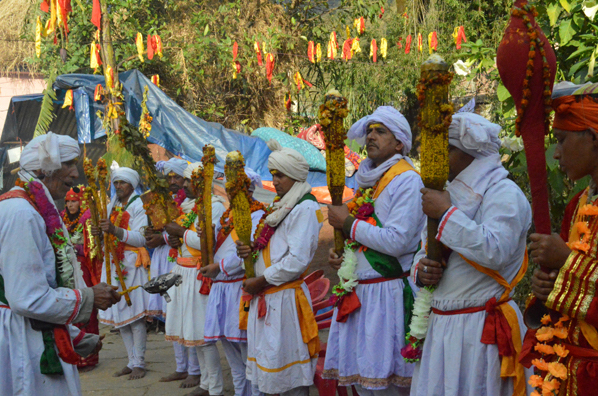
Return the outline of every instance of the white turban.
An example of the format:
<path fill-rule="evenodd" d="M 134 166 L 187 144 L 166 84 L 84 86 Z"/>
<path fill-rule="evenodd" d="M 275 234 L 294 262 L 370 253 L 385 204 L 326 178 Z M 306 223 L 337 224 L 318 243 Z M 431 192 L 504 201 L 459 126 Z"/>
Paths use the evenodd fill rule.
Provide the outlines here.
<path fill-rule="evenodd" d="M 261 178 L 259 174 L 258 174 L 252 169 L 248 167 L 245 167 L 244 171 L 248 178 L 250 179 L 251 183 L 249 189 L 250 192 L 252 192 L 258 187 L 262 188 L 263 186 Z"/>
<path fill-rule="evenodd" d="M 164 175 L 168 175 L 171 171 L 178 175 L 184 177 L 184 173 L 186 169 L 188 164 L 186 160 L 176 158 L 172 158 L 165 162 L 163 170 Z"/>
<path fill-rule="evenodd" d="M 452 121 L 449 130 L 449 144 L 476 158 L 486 157 L 498 153 L 501 145 L 501 141 L 498 136 L 501 130 L 500 126 L 489 121 L 483 117 L 473 113 L 464 112 L 462 113 L 455 113 L 452 117 Z"/>
<path fill-rule="evenodd" d="M 202 168 L 202 166 L 203 166 L 201 162 L 195 162 L 187 165 L 183 173 L 183 177 L 187 179 L 191 179 L 192 174 L 195 169 Z"/>
<path fill-rule="evenodd" d="M 271 139 L 266 143 L 272 152 L 268 159 L 268 167 L 270 171 L 276 170 L 296 181 L 305 182 L 309 172 L 309 165 L 304 157 L 296 150 L 289 148 L 283 148 L 278 141 Z"/>
<path fill-rule="evenodd" d="M 137 171 L 127 167 L 120 167 L 111 171 L 111 181 L 113 185 L 115 181 L 123 181 L 131 184 L 134 189 L 136 189 L 140 181 L 140 177 Z"/>
<path fill-rule="evenodd" d="M 62 163 L 70 161 L 76 158 L 80 155 L 80 149 L 77 141 L 69 136 L 63 135 L 59 135 L 49 132 L 46 134 L 35 138 L 26 145 L 21 154 L 20 161 L 20 168 L 29 171 L 42 170 L 46 175 L 62 167 Z"/>
<path fill-rule="evenodd" d="M 354 123 L 348 132 L 347 137 L 362 145 L 364 145 L 368 126 L 374 123 L 380 123 L 387 127 L 393 134 L 397 140 L 404 144 L 402 155 L 407 155 L 410 151 L 412 147 L 412 133 L 409 124 L 404 116 L 392 106 L 380 106 L 375 110 L 373 114 L 367 116 Z"/>

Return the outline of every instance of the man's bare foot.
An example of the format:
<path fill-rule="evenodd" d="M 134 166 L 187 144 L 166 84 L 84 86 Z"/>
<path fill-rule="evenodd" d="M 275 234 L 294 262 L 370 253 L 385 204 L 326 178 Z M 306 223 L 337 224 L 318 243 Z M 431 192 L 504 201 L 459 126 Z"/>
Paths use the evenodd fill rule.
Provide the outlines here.
<path fill-rule="evenodd" d="M 125 366 L 122 370 L 117 372 L 113 374 L 113 377 L 118 377 L 130 374 L 132 373 L 132 371 L 129 367 Z"/>
<path fill-rule="evenodd" d="M 180 388 L 192 388 L 198 386 L 200 382 L 201 375 L 188 375 L 188 377 L 180 384 Z"/>
<path fill-rule="evenodd" d="M 161 382 L 169 382 L 183 380 L 187 378 L 189 373 L 185 372 L 176 372 L 175 370 L 175 372 L 165 377 L 163 377 L 158 381 Z"/>
<path fill-rule="evenodd" d="M 191 392 L 183 396 L 209 396 L 209 392 L 207 390 L 200 388 L 202 387 L 197 387 Z"/>
<path fill-rule="evenodd" d="M 141 379 L 141 378 L 145 377 L 146 373 L 145 369 L 138 367 L 134 367 L 128 379 L 131 380 Z"/>
<path fill-rule="evenodd" d="M 81 373 L 89 372 L 96 368 L 96 366 L 94 365 L 92 366 L 88 366 L 80 367 L 78 368 L 78 372 Z"/>

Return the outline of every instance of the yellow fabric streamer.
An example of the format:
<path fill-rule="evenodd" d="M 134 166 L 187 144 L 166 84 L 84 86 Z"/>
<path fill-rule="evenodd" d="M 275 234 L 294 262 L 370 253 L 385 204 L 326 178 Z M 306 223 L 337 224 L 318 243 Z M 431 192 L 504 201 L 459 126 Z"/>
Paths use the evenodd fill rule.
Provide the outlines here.
<path fill-rule="evenodd" d="M 94 72 L 96 72 L 100 65 L 99 64 L 97 56 L 97 49 L 95 41 L 93 41 L 90 47 L 90 68 L 94 68 Z"/>
<path fill-rule="evenodd" d="M 388 47 L 387 40 L 384 38 L 382 38 L 380 44 L 380 51 L 381 55 L 385 60 L 387 56 L 387 51 Z"/>
<path fill-rule="evenodd" d="M 70 88 L 66 93 L 65 95 L 64 102 L 62 108 L 71 107 L 73 106 L 73 92 Z"/>
<path fill-rule="evenodd" d="M 145 51 L 144 48 L 143 36 L 142 35 L 139 31 L 137 34 L 136 40 L 136 44 L 138 55 L 139 58 L 142 63 L 144 62 L 144 57 L 143 55 Z"/>
<path fill-rule="evenodd" d="M 359 38 L 354 38 L 352 44 L 351 48 L 352 56 L 353 56 L 357 53 L 361 52 L 360 43 Z"/>
<path fill-rule="evenodd" d="M 41 39 L 43 27 L 40 16 L 37 16 L 36 25 L 35 47 L 36 57 L 39 58 L 41 57 Z"/>
<path fill-rule="evenodd" d="M 317 43 L 316 48 L 316 62 L 319 63 L 321 62 L 322 55 L 321 44 L 319 43 Z"/>

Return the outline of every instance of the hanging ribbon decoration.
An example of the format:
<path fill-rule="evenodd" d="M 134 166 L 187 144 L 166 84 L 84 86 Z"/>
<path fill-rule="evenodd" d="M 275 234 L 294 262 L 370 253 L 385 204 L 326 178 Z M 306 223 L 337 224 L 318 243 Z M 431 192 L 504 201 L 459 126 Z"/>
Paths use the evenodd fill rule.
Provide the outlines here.
<path fill-rule="evenodd" d="M 156 33 L 153 37 L 153 41 L 155 44 L 155 48 L 154 52 L 158 55 L 161 60 L 163 56 L 163 46 L 162 41 L 159 35 L 157 34 Z"/>
<path fill-rule="evenodd" d="M 50 9 L 50 6 L 47 0 L 43 0 L 41 4 L 40 3 L 40 8 L 42 12 L 48 13 Z"/>
<path fill-rule="evenodd" d="M 397 47 L 399 50 L 402 49 L 403 46 L 402 41 L 402 37 L 399 37 L 399 40 L 397 42 Z"/>
<path fill-rule="evenodd" d="M 357 53 L 361 52 L 360 43 L 360 42 L 359 38 L 354 38 L 352 42 L 351 49 L 351 57 L 352 57 Z"/>
<path fill-rule="evenodd" d="M 365 22 L 363 17 L 361 17 L 354 20 L 354 26 L 357 31 L 357 32 L 359 35 L 363 35 L 365 32 Z"/>
<path fill-rule="evenodd" d="M 405 50 L 405 54 L 409 54 L 411 49 L 412 37 L 411 35 L 408 35 L 406 39 Z"/>
<path fill-rule="evenodd" d="M 423 38 L 421 33 L 418 33 L 418 50 L 421 54 L 423 51 Z"/>
<path fill-rule="evenodd" d="M 36 58 L 40 58 L 41 56 L 41 42 L 43 26 L 41 21 L 41 17 L 37 15 L 36 26 L 35 47 Z"/>
<path fill-rule="evenodd" d="M 380 48 L 380 52 L 384 60 L 387 56 L 387 51 L 388 47 L 387 40 L 384 38 L 381 39 Z"/>
<path fill-rule="evenodd" d="M 136 43 L 137 53 L 139 58 L 142 63 L 144 62 L 144 58 L 143 53 L 145 52 L 144 49 L 143 38 L 142 34 L 138 32 L 136 38 Z"/>
<path fill-rule="evenodd" d="M 464 26 L 457 26 L 459 27 L 455 27 L 454 31 L 452 34 L 454 41 L 456 45 L 456 49 L 461 49 L 462 47 L 462 42 L 467 42 L 467 38 L 466 38 L 464 30 Z"/>
<path fill-rule="evenodd" d="M 272 77 L 273 75 L 273 71 L 275 64 L 275 62 L 274 55 L 270 53 L 267 53 L 265 57 L 266 57 L 266 72 L 268 80 L 271 84 Z"/>
<path fill-rule="evenodd" d="M 155 85 L 159 87 L 160 85 L 160 79 L 159 75 L 156 74 L 151 77 L 151 82 Z"/>
<path fill-rule="evenodd" d="M 103 98 L 104 94 L 104 90 L 101 84 L 97 84 L 94 93 L 94 101 L 101 101 Z"/>
<path fill-rule="evenodd" d="M 114 88 L 114 73 L 112 67 L 108 65 L 106 69 L 105 76 L 106 83 L 106 87 L 110 89 L 110 90 Z"/>
<path fill-rule="evenodd" d="M 147 40 L 146 44 L 147 48 L 147 58 L 150 60 L 152 60 L 154 56 L 156 46 L 155 41 L 151 35 L 149 33 L 147 36 Z"/>
<path fill-rule="evenodd" d="M 94 68 L 94 74 L 98 72 L 98 70 L 99 66 L 103 64 L 102 63 L 100 53 L 100 45 L 96 43 L 94 39 L 90 47 L 90 68 Z"/>
<path fill-rule="evenodd" d="M 299 92 L 302 88 L 304 88 L 305 87 L 302 77 L 299 71 L 298 71 L 294 74 L 293 78 Z"/>
<path fill-rule="evenodd" d="M 263 66 L 262 57 L 260 47 L 258 41 L 254 42 L 254 49 L 256 53 L 259 67 L 260 66 Z"/>
<path fill-rule="evenodd" d="M 292 94 L 288 93 L 288 97 L 285 93 L 285 107 L 287 111 L 291 111 L 291 107 L 293 102 L 292 103 L 291 95 Z"/>
<path fill-rule="evenodd" d="M 435 51 L 437 51 L 438 40 L 437 39 L 437 35 L 436 31 L 432 31 L 434 32 L 429 33 L 428 37 L 429 53 L 431 54 Z"/>
<path fill-rule="evenodd" d="M 62 107 L 63 108 L 69 107 L 69 110 L 73 110 L 73 92 L 70 88 L 65 94 L 64 103 Z"/>
<path fill-rule="evenodd" d="M 315 49 L 314 42 L 309 40 L 307 54 L 308 58 L 311 63 L 315 63 Z"/>
<path fill-rule="evenodd" d="M 351 33 L 350 28 L 347 24 L 346 29 L 346 39 L 350 39 L 351 37 Z"/>
<path fill-rule="evenodd" d="M 383 16 L 385 12 L 385 10 L 383 6 L 381 8 L 381 13 L 380 11 L 379 18 L 381 19 Z"/>
<path fill-rule="evenodd" d="M 99 0 L 93 0 L 91 23 L 96 26 L 98 30 L 101 29 L 101 8 Z"/>
<path fill-rule="evenodd" d="M 316 48 L 316 62 L 319 63 L 321 62 L 322 55 L 321 44 L 319 43 L 317 43 Z"/>
<path fill-rule="evenodd" d="M 330 39 L 328 43 L 327 54 L 328 58 L 332 60 L 334 60 L 337 56 L 337 52 L 338 44 L 336 34 L 337 33 L 333 31 L 330 35 Z"/>
<path fill-rule="evenodd" d="M 241 66 L 239 62 L 235 59 L 237 59 L 238 51 L 238 43 L 235 41 L 233 45 L 233 79 L 236 79 L 238 74 L 240 74 L 241 70 Z"/>
<path fill-rule="evenodd" d="M 346 61 L 350 60 L 352 57 L 352 43 L 353 39 L 349 38 L 344 42 L 342 52 L 342 58 Z"/>
<path fill-rule="evenodd" d="M 373 58 L 373 62 L 377 62 L 377 49 L 378 51 L 376 40 L 374 39 L 372 39 L 370 49 L 370 57 Z"/>

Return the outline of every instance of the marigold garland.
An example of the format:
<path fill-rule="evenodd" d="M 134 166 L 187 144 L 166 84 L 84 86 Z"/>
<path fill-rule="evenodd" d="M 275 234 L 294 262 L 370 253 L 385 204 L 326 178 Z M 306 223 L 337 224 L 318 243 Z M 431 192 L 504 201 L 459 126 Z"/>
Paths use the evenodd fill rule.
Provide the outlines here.
<path fill-rule="evenodd" d="M 123 263 L 124 259 L 125 243 L 118 240 L 116 236 L 109 234 L 109 241 L 115 248 L 113 252 L 112 262 L 116 267 L 116 260 L 118 260 L 124 280 L 126 280 L 128 272 L 124 264 Z M 127 230 L 129 226 L 130 214 L 121 207 L 116 207 L 110 215 L 111 222 L 117 227 Z M 114 279 L 117 283 L 121 281 L 120 280 L 117 274 L 115 274 Z"/>

